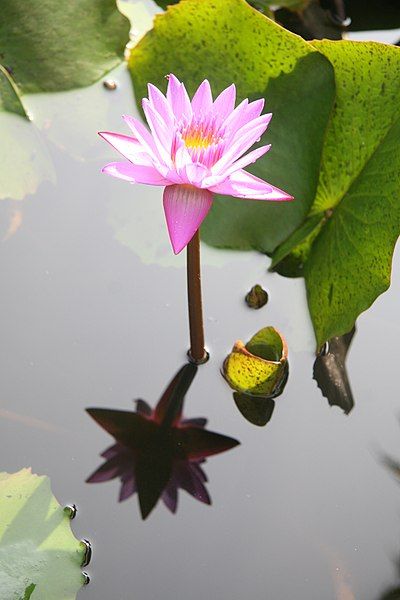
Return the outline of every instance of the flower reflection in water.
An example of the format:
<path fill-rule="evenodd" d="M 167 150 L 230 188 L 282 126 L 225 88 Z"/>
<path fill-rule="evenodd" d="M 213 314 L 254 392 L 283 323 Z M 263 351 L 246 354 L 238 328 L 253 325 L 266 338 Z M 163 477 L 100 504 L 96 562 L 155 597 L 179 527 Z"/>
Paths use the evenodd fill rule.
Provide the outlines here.
<path fill-rule="evenodd" d="M 239 444 L 238 440 L 204 429 L 208 420 L 204 418 L 184 419 L 182 415 L 184 399 L 197 371 L 197 367 L 192 364 L 185 364 L 172 380 L 154 410 L 144 400 L 137 400 L 137 412 L 95 408 L 86 409 L 91 417 L 102 427 L 115 438 L 116 443 L 104 451 L 101 456 L 107 460 L 86 480 L 90 483 L 98 483 L 120 477 L 121 485 L 119 501 L 125 500 L 133 494 L 138 493 L 141 514 L 145 520 L 160 498 L 171 512 L 176 513 L 178 501 L 178 490 L 183 489 L 202 503 L 211 504 L 211 500 L 205 485 L 207 477 L 203 469 L 203 465 L 207 457 L 231 449 Z"/>

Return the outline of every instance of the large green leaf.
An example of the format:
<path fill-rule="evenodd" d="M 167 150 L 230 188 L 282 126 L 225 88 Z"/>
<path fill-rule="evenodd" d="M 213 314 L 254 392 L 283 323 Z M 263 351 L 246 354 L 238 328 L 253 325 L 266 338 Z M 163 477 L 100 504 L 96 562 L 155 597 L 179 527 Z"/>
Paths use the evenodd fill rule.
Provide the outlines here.
<path fill-rule="evenodd" d="M 311 214 L 319 230 L 316 235 L 310 235 L 303 268 L 307 286 L 308 300 L 318 345 L 330 338 L 341 335 L 351 330 L 358 315 L 369 307 L 379 294 L 386 290 L 390 283 L 391 263 L 394 246 L 400 231 L 400 78 L 400 49 L 388 45 L 366 42 L 324 42 L 315 42 L 315 46 L 330 59 L 335 69 L 337 88 L 337 99 L 324 146 L 318 190 Z M 285 253 L 289 253 L 290 245 L 286 242 Z M 298 251 L 297 243 L 293 243 L 294 252 Z"/>
<path fill-rule="evenodd" d="M 171 71 L 183 80 L 191 94 L 205 77 L 209 79 L 215 94 L 235 81 L 239 98 L 266 96 L 266 110 L 274 112 L 274 117 L 265 137 L 260 143 L 272 143 L 272 150 L 254 165 L 252 172 L 291 193 L 296 197 L 295 203 L 276 204 L 218 197 L 202 229 L 203 239 L 214 246 L 241 249 L 255 248 L 264 251 L 271 251 L 289 235 L 302 221 L 309 210 L 315 195 L 324 132 L 334 97 L 334 75 L 329 61 L 303 40 L 287 31 L 253 9 L 243 0 L 183 0 L 178 4 L 170 7 L 166 13 L 156 17 L 153 30 L 146 35 L 132 51 L 129 63 L 138 102 L 146 93 L 146 84 L 150 81 L 165 89 L 165 75 Z"/>
<path fill-rule="evenodd" d="M 91 84 L 121 62 L 126 44 L 129 38 L 129 21 L 117 10 L 115 0 L 71 0 L 67 2 L 56 0 L 27 1 L 23 0 L 1 0 L 0 37 L 1 60 L 23 93 L 64 90 Z"/>
<path fill-rule="evenodd" d="M 51 493 L 49 478 L 32 474 L 28 468 L 14 474 L 0 473 L 0 600 L 15 600 L 31 598 L 33 600 L 74 600 L 79 589 L 84 582 L 81 567 L 85 557 L 85 545 L 75 539 L 71 531 L 70 519 Z"/>

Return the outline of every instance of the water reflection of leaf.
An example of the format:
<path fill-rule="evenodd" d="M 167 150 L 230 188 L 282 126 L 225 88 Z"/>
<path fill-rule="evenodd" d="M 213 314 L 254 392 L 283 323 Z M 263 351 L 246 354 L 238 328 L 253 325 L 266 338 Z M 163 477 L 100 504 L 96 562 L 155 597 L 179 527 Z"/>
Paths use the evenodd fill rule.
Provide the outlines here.
<path fill-rule="evenodd" d="M 323 352 L 318 355 L 314 363 L 314 367 L 313 376 L 322 393 L 327 399 L 331 406 L 339 406 L 348 415 L 354 406 L 354 401 L 347 372 L 345 363 L 348 351 L 355 332 L 355 327 L 352 331 L 342 336 L 333 338 L 328 342 L 327 347 Z"/>
<path fill-rule="evenodd" d="M 28 599 L 35 589 L 35 595 L 42 600 L 54 600 L 59 597 L 65 600 L 74 600 L 77 592 L 84 582 L 80 567 L 85 557 L 85 549 L 82 543 L 76 540 L 71 531 L 70 520 L 51 492 L 49 479 L 32 474 L 28 468 L 14 474 L 0 473 L 0 600 Z"/>
<path fill-rule="evenodd" d="M 245 419 L 251 423 L 258 426 L 265 426 L 270 420 L 274 411 L 275 403 L 272 398 L 258 398 L 245 394 L 234 392 L 233 396 L 236 406 Z"/>
<path fill-rule="evenodd" d="M 9 199 L 20 200 L 35 192 L 40 184 L 45 181 L 55 182 L 55 170 L 46 146 L 41 136 L 33 124 L 15 115 L 5 114 L 0 112 L 0 129 L 1 133 L 0 156 L 0 199 Z"/>
<path fill-rule="evenodd" d="M 207 477 L 202 467 L 207 457 L 229 450 L 239 444 L 237 440 L 205 429 L 207 420 L 203 418 L 184 419 L 182 413 L 185 396 L 197 372 L 197 367 L 188 363 L 174 376 L 154 410 L 143 400 L 137 400 L 137 412 L 95 408 L 87 409 L 94 420 L 115 438 L 116 443 L 101 454 L 106 460 L 88 479 L 88 483 L 96 483 L 110 480 L 118 477 L 121 481 L 120 502 L 134 494 L 138 494 L 141 513 L 144 519 L 148 516 L 160 498 L 170 511 L 175 513 L 177 509 L 179 489 L 183 489 L 199 501 L 210 505 L 211 500 L 205 485 Z"/>

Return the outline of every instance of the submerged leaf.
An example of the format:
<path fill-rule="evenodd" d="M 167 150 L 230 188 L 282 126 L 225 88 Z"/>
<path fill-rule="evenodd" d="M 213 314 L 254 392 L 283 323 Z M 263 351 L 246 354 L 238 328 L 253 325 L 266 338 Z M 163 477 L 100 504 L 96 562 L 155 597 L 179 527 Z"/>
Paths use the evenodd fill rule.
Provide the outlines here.
<path fill-rule="evenodd" d="M 254 396 L 271 397 L 278 393 L 287 374 L 287 349 L 286 342 L 278 331 L 272 327 L 265 327 L 256 334 L 246 345 L 240 340 L 236 342 L 231 352 L 225 360 L 223 366 L 223 375 L 231 387 L 236 391 Z"/>
<path fill-rule="evenodd" d="M 14 474 L 0 473 L 0 598 L 7 600 L 14 598 L 28 599 L 36 597 L 42 600 L 53 600 L 57 599 L 74 600 L 79 589 L 84 583 L 81 567 L 85 557 L 85 546 L 75 538 L 71 530 L 70 520 L 51 492 L 49 479 L 32 474 L 28 468 Z"/>
<path fill-rule="evenodd" d="M 1 61 L 12 73 L 12 77 L 23 93 L 58 91 L 89 85 L 99 79 L 123 60 L 125 46 L 129 39 L 129 22 L 117 9 L 115 0 L 73 0 L 69 2 L 60 2 L 56 0 L 43 0 L 28 3 L 24 0 L 3 0 L 1 6 L 0 37 Z"/>
<path fill-rule="evenodd" d="M 314 363 L 314 367 L 313 376 L 322 392 L 331 406 L 335 405 L 341 407 L 346 414 L 349 414 L 354 405 L 353 397 L 347 372 L 345 363 L 349 347 L 355 332 L 355 328 L 350 332 L 342 336 L 333 338 L 327 343 L 328 347 L 326 351 L 318 355 Z"/>

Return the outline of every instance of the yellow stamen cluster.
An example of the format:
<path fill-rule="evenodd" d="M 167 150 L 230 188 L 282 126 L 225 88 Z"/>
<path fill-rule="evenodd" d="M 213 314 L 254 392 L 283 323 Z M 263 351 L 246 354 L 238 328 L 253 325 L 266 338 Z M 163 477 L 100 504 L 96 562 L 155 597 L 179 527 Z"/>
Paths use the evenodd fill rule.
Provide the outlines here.
<path fill-rule="evenodd" d="M 198 149 L 202 149 L 207 148 L 213 144 L 218 143 L 220 139 L 215 133 L 210 126 L 191 126 L 186 129 L 187 130 L 182 132 L 182 137 L 185 143 L 188 148 Z"/>

